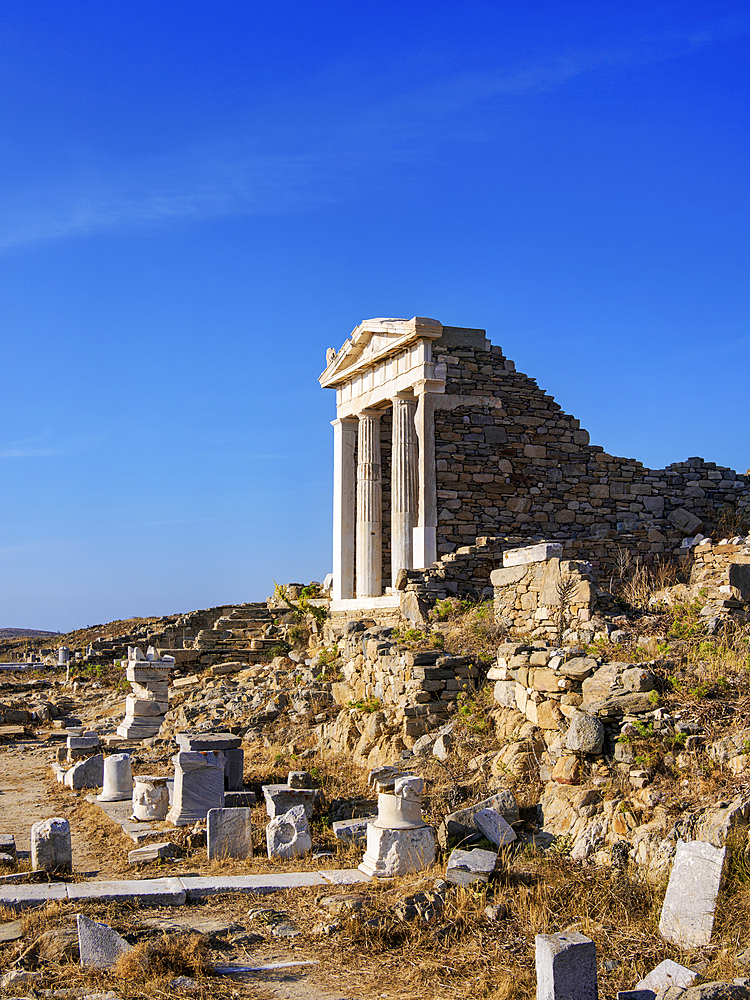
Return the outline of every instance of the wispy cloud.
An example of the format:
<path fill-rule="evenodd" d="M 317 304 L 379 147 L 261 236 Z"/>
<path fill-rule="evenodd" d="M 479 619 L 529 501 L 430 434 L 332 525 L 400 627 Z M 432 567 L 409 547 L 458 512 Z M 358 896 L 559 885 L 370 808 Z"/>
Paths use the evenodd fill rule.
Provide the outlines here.
<path fill-rule="evenodd" d="M 342 200 L 358 190 L 366 176 L 382 171 L 383 165 L 412 161 L 425 154 L 425 141 L 444 142 L 450 133 L 446 123 L 453 117 L 457 138 L 463 137 L 460 112 L 502 96 L 520 96 L 552 90 L 576 77 L 599 70 L 658 62 L 688 55 L 708 45 L 749 31 L 748 19 L 723 19 L 702 30 L 653 35 L 615 49 L 599 48 L 565 53 L 517 67 L 449 74 L 435 83 L 414 89 L 360 111 L 355 122 L 336 122 L 336 138 L 308 140 L 309 148 L 283 154 L 252 150 L 237 141 L 181 151 L 173 157 L 144 158 L 117 165 L 102 164 L 93 174 L 89 166 L 84 177 L 71 176 L 43 190 L 14 191 L 0 201 L 0 250 L 114 228 L 150 226 L 220 217 L 283 214 Z M 48 450 L 7 449 L 0 457 L 46 457 Z"/>
<path fill-rule="evenodd" d="M 38 439 L 30 439 L 26 440 L 10 442 L 4 445 L 0 444 L 0 459 L 37 458 L 48 458 L 62 453 L 58 450 L 47 447 L 42 447 L 37 444 Z"/>

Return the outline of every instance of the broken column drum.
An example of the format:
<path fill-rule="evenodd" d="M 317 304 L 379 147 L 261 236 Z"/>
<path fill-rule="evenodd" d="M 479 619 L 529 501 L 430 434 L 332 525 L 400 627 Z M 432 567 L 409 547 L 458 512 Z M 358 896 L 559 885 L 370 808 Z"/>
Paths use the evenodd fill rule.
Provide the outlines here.
<path fill-rule="evenodd" d="M 391 877 L 421 870 L 431 866 L 435 859 L 435 835 L 433 829 L 425 823 L 421 815 L 422 777 L 406 776 L 395 779 L 392 785 L 393 793 L 380 792 L 378 798 L 378 820 L 367 825 L 367 849 L 359 869 L 371 877 Z"/>
<path fill-rule="evenodd" d="M 112 754 L 105 758 L 104 763 L 102 793 L 97 797 L 99 801 L 122 801 L 131 799 L 133 790 L 133 784 L 130 754 Z"/>
<path fill-rule="evenodd" d="M 169 803 L 168 776 L 138 775 L 133 780 L 132 801 L 133 815 L 136 820 L 145 822 L 165 820 L 169 809 Z"/>

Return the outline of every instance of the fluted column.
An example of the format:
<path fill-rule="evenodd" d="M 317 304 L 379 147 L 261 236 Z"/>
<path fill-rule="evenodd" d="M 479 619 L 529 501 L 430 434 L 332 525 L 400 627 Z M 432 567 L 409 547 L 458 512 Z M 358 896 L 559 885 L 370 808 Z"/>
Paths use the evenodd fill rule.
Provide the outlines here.
<path fill-rule="evenodd" d="M 365 409 L 358 416 L 357 505 L 356 562 L 356 597 L 380 596 L 382 588 L 382 507 L 380 425 L 381 410 Z"/>
<path fill-rule="evenodd" d="M 418 445 L 415 424 L 417 401 L 414 397 L 401 394 L 393 398 L 392 428 L 391 479 L 391 578 L 394 585 L 399 570 L 403 568 L 409 569 L 413 567 L 413 531 L 417 522 L 417 479 Z"/>
<path fill-rule="evenodd" d="M 415 422 L 419 445 L 418 470 L 418 492 L 419 496 L 417 525 L 414 531 L 414 568 L 430 567 L 437 559 L 437 503 L 434 412 L 435 395 L 431 392 L 422 391 L 419 397 Z"/>
<path fill-rule="evenodd" d="M 355 447 L 358 423 L 356 418 L 344 418 L 331 421 L 334 431 L 334 484 L 333 507 L 333 579 L 332 596 L 335 601 L 354 597 L 355 490 L 356 477 L 355 462 Z"/>

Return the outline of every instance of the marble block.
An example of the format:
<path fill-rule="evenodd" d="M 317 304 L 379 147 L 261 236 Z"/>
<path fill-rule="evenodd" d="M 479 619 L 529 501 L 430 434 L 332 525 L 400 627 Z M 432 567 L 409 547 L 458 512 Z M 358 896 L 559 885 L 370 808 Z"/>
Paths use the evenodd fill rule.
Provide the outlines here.
<path fill-rule="evenodd" d="M 367 848 L 359 870 L 369 876 L 382 877 L 390 877 L 407 874 L 428 868 L 435 862 L 435 835 L 432 827 L 424 825 L 418 828 L 396 829 L 382 829 L 371 823 L 367 827 Z"/>
<path fill-rule="evenodd" d="M 598 992 L 595 943 L 579 932 L 569 931 L 560 933 L 535 936 L 535 949 L 537 987 L 536 1000 L 597 1000 Z"/>
<path fill-rule="evenodd" d="M 223 753 L 210 751 L 203 753 L 191 751 L 181 751 L 172 758 L 175 765 L 175 779 L 172 806 L 167 816 L 168 821 L 177 826 L 184 826 L 206 818 L 208 811 L 215 808 L 224 808 L 224 777 L 225 759 Z"/>
<path fill-rule="evenodd" d="M 491 842 L 500 847 L 514 842 L 517 838 L 516 833 L 497 810 L 491 809 L 482 809 L 475 813 L 474 822 L 478 830 Z"/>
<path fill-rule="evenodd" d="M 207 852 L 209 860 L 225 858 L 252 858 L 252 833 L 251 810 L 246 808 L 216 808 L 208 811 L 207 818 Z"/>
<path fill-rule="evenodd" d="M 74 764 L 65 774 L 64 784 L 74 790 L 86 788 L 98 788 L 103 786 L 104 764 L 104 756 L 100 753 Z"/>
<path fill-rule="evenodd" d="M 652 991 L 654 996 L 662 990 L 672 986 L 676 986 L 682 989 L 687 989 L 692 986 L 697 978 L 697 974 L 690 969 L 670 959 L 666 959 L 657 966 L 641 981 L 634 987 L 634 991 Z"/>
<path fill-rule="evenodd" d="M 81 914 L 77 914 L 77 926 L 79 946 L 80 962 L 81 966 L 104 969 L 108 969 L 114 966 L 121 955 L 131 950 L 132 946 L 110 927 L 105 924 L 93 921 Z"/>
<path fill-rule="evenodd" d="M 467 886 L 474 882 L 488 882 L 495 869 L 498 855 L 494 852 L 479 849 L 467 850 L 454 849 L 448 860 L 445 877 L 447 881 L 462 886 Z"/>
<path fill-rule="evenodd" d="M 319 793 L 318 789 L 291 788 L 287 785 L 267 785 L 262 787 L 266 803 L 267 814 L 271 819 L 286 814 L 289 810 L 298 805 L 303 805 L 309 823 L 312 818 Z"/>
<path fill-rule="evenodd" d="M 699 841 L 685 842 L 679 839 L 662 910 L 659 927 L 662 937 L 681 948 L 687 950 L 708 945 L 711 939 L 717 899 L 721 883 L 726 848 L 717 848 L 707 843 Z"/>
<path fill-rule="evenodd" d="M 308 820 L 303 803 L 294 806 L 284 814 L 271 819 L 266 828 L 267 853 L 269 858 L 290 858 L 300 856 L 308 852 L 312 846 Z"/>
<path fill-rule="evenodd" d="M 68 872 L 72 871 L 72 853 L 70 827 L 68 821 L 63 818 L 51 818 L 33 824 L 31 828 L 31 862 L 33 870 Z"/>

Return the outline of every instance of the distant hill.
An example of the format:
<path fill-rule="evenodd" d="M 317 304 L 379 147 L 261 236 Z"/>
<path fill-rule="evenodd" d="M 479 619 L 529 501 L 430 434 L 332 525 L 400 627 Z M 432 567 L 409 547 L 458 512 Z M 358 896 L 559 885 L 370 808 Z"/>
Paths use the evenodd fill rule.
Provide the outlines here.
<path fill-rule="evenodd" d="M 38 639 L 58 636 L 62 633 L 42 630 L 15 628 L 0 628 L 0 641 L 11 639 Z"/>

